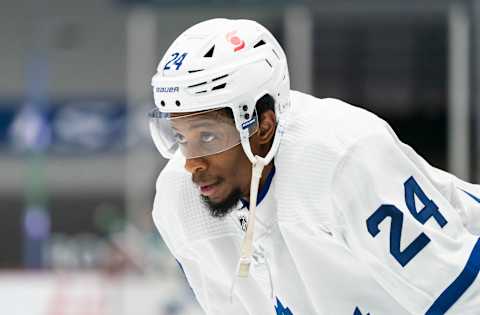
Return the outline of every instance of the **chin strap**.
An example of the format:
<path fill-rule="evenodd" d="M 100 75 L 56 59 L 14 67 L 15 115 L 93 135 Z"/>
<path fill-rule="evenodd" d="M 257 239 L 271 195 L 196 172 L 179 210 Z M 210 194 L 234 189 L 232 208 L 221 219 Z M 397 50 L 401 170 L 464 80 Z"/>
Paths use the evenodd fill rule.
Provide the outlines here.
<path fill-rule="evenodd" d="M 255 161 L 252 165 L 252 173 L 250 189 L 248 224 L 246 233 L 242 242 L 240 255 L 241 254 L 237 267 L 236 274 L 233 278 L 230 293 L 230 302 L 233 303 L 233 294 L 235 285 L 237 278 L 247 279 L 249 275 L 253 252 L 253 240 L 255 224 L 255 216 L 257 205 L 257 199 L 259 183 L 261 178 L 263 169 L 268 163 L 261 157 L 255 155 Z"/>
<path fill-rule="evenodd" d="M 240 256 L 236 271 L 236 275 L 233 278 L 230 293 L 230 301 L 232 304 L 235 284 L 238 278 L 245 279 L 249 276 L 252 259 L 253 249 L 253 240 L 256 217 L 255 216 L 257 204 L 257 199 L 259 183 L 261 178 L 264 167 L 273 160 L 273 158 L 277 151 L 285 129 L 285 120 L 280 120 L 277 125 L 274 140 L 272 146 L 266 156 L 263 158 L 252 153 L 247 133 L 241 134 L 241 144 L 247 156 L 252 163 L 252 173 L 250 189 L 248 225 L 246 233 L 242 242 Z M 271 288 L 273 297 L 273 289 L 271 275 L 270 276 Z"/>
<path fill-rule="evenodd" d="M 251 181 L 250 192 L 249 205 L 250 203 L 248 222 L 247 230 L 242 243 L 241 252 L 237 273 L 237 276 L 243 278 L 247 278 L 249 274 L 249 271 L 252 259 L 253 247 L 253 237 L 255 225 L 255 216 L 259 183 L 262 175 L 262 172 L 265 166 L 265 162 L 263 158 L 256 156 L 256 162 L 252 166 L 252 176 Z"/>
<path fill-rule="evenodd" d="M 265 158 L 255 155 L 254 157 L 249 144 L 243 143 L 242 144 L 247 155 L 252 162 L 252 175 L 251 179 L 249 204 L 250 204 L 247 230 L 242 243 L 240 260 L 238 265 L 237 276 L 241 278 L 247 278 L 249 274 L 249 271 L 252 258 L 253 248 L 253 238 L 255 223 L 255 216 L 257 204 L 257 199 L 259 183 L 261 178 L 263 169 L 273 158 L 277 150 L 284 131 L 284 124 L 280 122 L 277 126 L 275 137 L 271 148 Z"/>

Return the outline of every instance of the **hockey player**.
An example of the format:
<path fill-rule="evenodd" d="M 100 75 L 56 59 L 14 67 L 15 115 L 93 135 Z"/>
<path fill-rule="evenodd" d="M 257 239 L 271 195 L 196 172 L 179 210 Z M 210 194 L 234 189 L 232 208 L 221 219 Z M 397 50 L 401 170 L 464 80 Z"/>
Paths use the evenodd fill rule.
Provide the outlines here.
<path fill-rule="evenodd" d="M 480 243 L 478 239 L 480 218 L 480 188 L 433 167 L 398 139 L 387 123 L 373 114 L 335 99 L 319 99 L 290 89 L 286 56 L 276 40 L 265 28 L 255 22 L 246 20 L 213 19 L 198 24 L 188 29 L 175 40 L 159 64 L 152 82 L 156 107 L 151 113 L 150 128 L 155 144 L 163 156 L 171 159 L 158 178 L 152 218 L 169 249 L 182 266 L 200 304 L 207 314 L 361 315 L 480 314 Z"/>

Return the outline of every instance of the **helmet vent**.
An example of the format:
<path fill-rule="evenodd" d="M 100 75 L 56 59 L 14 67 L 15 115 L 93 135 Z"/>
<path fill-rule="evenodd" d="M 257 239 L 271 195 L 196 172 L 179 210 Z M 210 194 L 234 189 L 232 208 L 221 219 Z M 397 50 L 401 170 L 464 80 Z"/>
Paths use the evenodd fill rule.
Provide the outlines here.
<path fill-rule="evenodd" d="M 280 58 L 276 51 L 273 49 L 272 50 L 273 52 L 280 61 Z"/>
<path fill-rule="evenodd" d="M 202 71 L 205 69 L 198 69 L 194 70 L 188 70 L 188 73 L 193 73 Z"/>
<path fill-rule="evenodd" d="M 203 85 L 207 83 L 208 82 L 200 82 L 202 83 L 198 83 L 193 85 L 188 86 L 188 88 L 191 88 Z"/>
<path fill-rule="evenodd" d="M 217 77 L 213 79 L 211 80 L 214 81 L 224 78 L 228 76 L 228 74 L 226 74 L 219 77 Z"/>
<path fill-rule="evenodd" d="M 256 48 L 258 47 L 266 44 L 264 40 L 260 40 L 260 41 L 256 43 L 253 47 Z"/>
<path fill-rule="evenodd" d="M 206 90 L 201 90 L 203 91 L 198 91 L 194 93 L 196 94 L 200 94 L 205 93 L 208 91 Z"/>
<path fill-rule="evenodd" d="M 265 60 L 270 67 L 273 68 L 272 65 L 268 60 L 269 59 L 265 59 Z"/>
<path fill-rule="evenodd" d="M 205 58 L 209 58 L 213 57 L 213 54 L 215 46 L 214 44 L 204 56 Z"/>
<path fill-rule="evenodd" d="M 226 83 L 225 83 L 218 85 L 212 88 L 212 92 L 214 90 L 222 89 L 226 87 Z"/>

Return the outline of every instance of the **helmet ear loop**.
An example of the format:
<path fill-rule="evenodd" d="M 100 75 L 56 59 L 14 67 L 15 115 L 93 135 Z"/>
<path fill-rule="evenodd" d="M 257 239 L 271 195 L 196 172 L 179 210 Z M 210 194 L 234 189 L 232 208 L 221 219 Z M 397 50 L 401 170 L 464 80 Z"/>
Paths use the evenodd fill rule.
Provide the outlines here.
<path fill-rule="evenodd" d="M 247 130 L 241 132 L 241 143 L 243 150 L 250 161 L 253 165 L 256 161 L 258 156 L 254 156 L 254 155 L 251 148 L 249 134 Z"/>

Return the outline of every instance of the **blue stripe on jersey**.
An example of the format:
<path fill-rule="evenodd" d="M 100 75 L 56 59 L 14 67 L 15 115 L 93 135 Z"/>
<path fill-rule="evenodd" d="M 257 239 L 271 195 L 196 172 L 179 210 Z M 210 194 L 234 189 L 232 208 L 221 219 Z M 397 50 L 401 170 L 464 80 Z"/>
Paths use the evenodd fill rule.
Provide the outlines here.
<path fill-rule="evenodd" d="M 293 315 L 293 314 L 288 307 L 286 309 L 283 305 L 280 300 L 276 296 L 276 304 L 275 308 L 276 312 L 277 315 Z"/>
<path fill-rule="evenodd" d="M 443 314 L 456 302 L 475 280 L 480 270 L 480 238 L 476 243 L 473 249 L 465 267 L 460 274 L 450 285 L 437 299 L 429 309 L 425 315 L 439 315 Z"/>
<path fill-rule="evenodd" d="M 462 189 L 462 191 L 463 191 L 473 199 L 479 203 L 480 203 L 480 198 L 479 198 L 472 194 Z"/>
<path fill-rule="evenodd" d="M 257 206 L 259 205 L 266 195 L 269 190 L 273 177 L 275 173 L 275 166 L 274 164 L 271 170 L 267 176 L 265 180 L 265 182 L 259 190 L 257 198 Z M 240 201 L 242 202 L 243 208 L 249 208 L 249 202 L 241 198 Z"/>
<path fill-rule="evenodd" d="M 354 314 L 352 315 L 363 315 L 358 307 L 356 307 L 354 311 Z M 370 313 L 365 314 L 368 315 L 370 315 Z"/>

